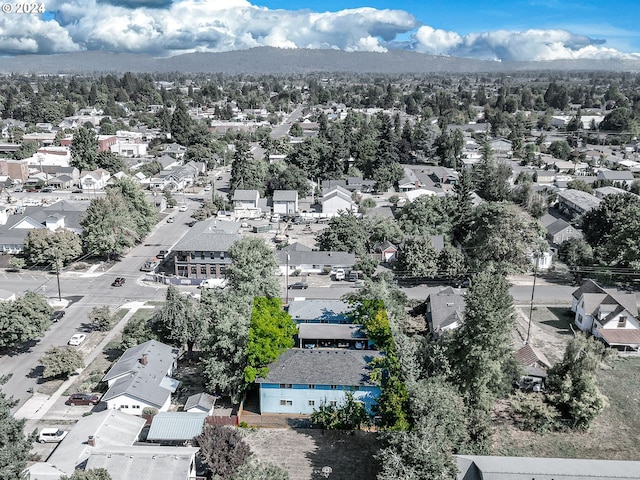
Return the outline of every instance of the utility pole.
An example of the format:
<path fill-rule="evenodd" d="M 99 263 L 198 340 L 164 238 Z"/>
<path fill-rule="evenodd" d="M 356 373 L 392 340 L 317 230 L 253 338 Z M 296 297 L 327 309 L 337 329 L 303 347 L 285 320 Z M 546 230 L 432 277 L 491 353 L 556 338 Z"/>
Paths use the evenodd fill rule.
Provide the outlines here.
<path fill-rule="evenodd" d="M 55 251 L 54 249 L 56 268 L 57 285 L 58 291 L 58 299 L 61 303 L 61 296 L 60 275 L 60 268 L 59 253 L 57 249 Z"/>
<path fill-rule="evenodd" d="M 286 299 L 285 304 L 288 305 L 289 303 L 289 270 L 290 254 L 291 253 L 287 252 L 286 257 L 286 266 L 285 279 L 286 295 Z"/>
<path fill-rule="evenodd" d="M 529 344 L 532 319 L 533 306 L 535 290 L 537 275 L 537 267 L 539 255 L 539 251 L 534 254 L 534 276 L 532 290 L 530 306 L 529 319 L 528 323 L 527 334 L 525 344 Z"/>

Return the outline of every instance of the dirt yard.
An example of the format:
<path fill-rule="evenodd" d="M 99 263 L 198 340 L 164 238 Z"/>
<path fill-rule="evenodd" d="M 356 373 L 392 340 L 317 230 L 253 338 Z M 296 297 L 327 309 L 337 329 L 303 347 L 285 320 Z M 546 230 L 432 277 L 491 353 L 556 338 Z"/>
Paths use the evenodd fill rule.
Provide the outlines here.
<path fill-rule="evenodd" d="M 365 432 L 348 432 L 326 431 L 311 429 L 261 429 L 246 431 L 246 440 L 256 457 L 261 461 L 276 465 L 287 470 L 291 480 L 313 480 L 326 478 L 321 473 L 322 466 L 331 466 L 332 472 L 328 478 L 332 480 L 370 480 L 375 478 L 377 467 L 373 456 L 380 447 L 375 433 Z"/>

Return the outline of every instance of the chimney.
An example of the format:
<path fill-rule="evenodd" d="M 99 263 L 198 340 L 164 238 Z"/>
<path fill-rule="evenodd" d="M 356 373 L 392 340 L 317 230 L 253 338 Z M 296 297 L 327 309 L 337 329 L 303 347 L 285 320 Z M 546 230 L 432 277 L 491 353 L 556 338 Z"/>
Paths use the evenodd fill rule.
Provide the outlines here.
<path fill-rule="evenodd" d="M 144 354 L 143 354 L 139 361 L 143 365 L 147 365 L 148 361 L 148 358 L 146 353 Z"/>
<path fill-rule="evenodd" d="M 88 444 L 90 446 L 95 447 L 96 443 L 95 441 L 95 437 L 92 435 L 88 437 L 87 445 Z"/>

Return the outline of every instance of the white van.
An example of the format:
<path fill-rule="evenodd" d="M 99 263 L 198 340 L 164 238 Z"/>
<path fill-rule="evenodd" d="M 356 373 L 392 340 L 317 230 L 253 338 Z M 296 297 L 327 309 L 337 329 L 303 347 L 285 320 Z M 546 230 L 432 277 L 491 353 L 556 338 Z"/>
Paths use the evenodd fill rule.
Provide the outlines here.
<path fill-rule="evenodd" d="M 227 282 L 226 279 L 220 278 L 209 278 L 211 279 L 206 279 L 200 283 L 201 284 L 197 287 L 202 289 L 219 288 L 223 288 L 225 287 Z"/>
<path fill-rule="evenodd" d="M 62 441 L 66 436 L 68 432 L 57 428 L 42 428 L 38 436 L 38 443 L 58 443 Z"/>

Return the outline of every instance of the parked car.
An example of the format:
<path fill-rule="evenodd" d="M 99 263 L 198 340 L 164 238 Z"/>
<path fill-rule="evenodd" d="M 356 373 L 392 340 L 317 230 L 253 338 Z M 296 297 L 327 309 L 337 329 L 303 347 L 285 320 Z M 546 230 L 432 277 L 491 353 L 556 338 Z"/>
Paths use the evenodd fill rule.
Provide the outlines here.
<path fill-rule="evenodd" d="M 83 193 L 83 189 L 75 189 L 71 192 L 74 193 Z"/>
<path fill-rule="evenodd" d="M 43 193 L 50 193 L 54 191 L 55 190 L 51 187 L 44 187 L 46 188 L 42 188 L 41 191 Z"/>
<path fill-rule="evenodd" d="M 276 223 L 280 222 L 281 219 L 280 214 L 276 214 L 278 213 L 274 214 L 273 214 L 270 219 L 271 222 Z"/>
<path fill-rule="evenodd" d="M 168 252 L 167 250 L 160 250 L 158 254 L 157 253 L 156 258 L 160 260 L 164 260 L 165 259 Z"/>
<path fill-rule="evenodd" d="M 174 217 L 171 217 L 167 218 L 167 223 L 174 223 L 175 220 Z"/>
<path fill-rule="evenodd" d="M 182 212 L 184 212 L 188 211 L 188 205 L 184 204 L 182 205 L 180 205 L 178 210 Z"/>
<path fill-rule="evenodd" d="M 66 436 L 68 432 L 57 428 L 42 428 L 38 436 L 38 443 L 58 443 L 62 441 Z"/>
<path fill-rule="evenodd" d="M 142 271 L 149 272 L 153 272 L 159 264 L 159 262 L 158 261 L 148 260 L 141 266 L 140 270 Z"/>
<path fill-rule="evenodd" d="M 72 394 L 69 398 L 64 404 L 72 406 L 81 405 L 86 405 L 93 406 L 99 403 L 100 398 L 99 395 L 94 394 L 76 393 L 77 394 Z"/>
<path fill-rule="evenodd" d="M 78 346 L 82 344 L 84 342 L 86 338 L 86 334 L 79 333 L 75 334 L 69 339 L 68 344 L 68 345 L 73 346 Z"/>
<path fill-rule="evenodd" d="M 204 191 L 210 191 L 212 190 L 212 186 L 211 185 L 207 185 L 204 187 Z"/>
<path fill-rule="evenodd" d="M 289 285 L 288 288 L 291 289 L 306 289 L 308 288 L 308 284 L 306 282 L 298 281 L 300 282 L 295 282 Z"/>
<path fill-rule="evenodd" d="M 340 268 L 338 269 L 336 269 L 334 273 L 334 279 L 337 281 L 345 280 L 346 274 L 344 269 Z"/>
<path fill-rule="evenodd" d="M 63 318 L 65 314 L 65 311 L 63 310 L 56 310 L 51 314 L 50 319 L 53 322 L 57 322 Z"/>
<path fill-rule="evenodd" d="M 124 285 L 126 280 L 122 277 L 118 277 L 113 281 L 114 282 L 110 285 L 116 287 L 120 287 Z"/>

